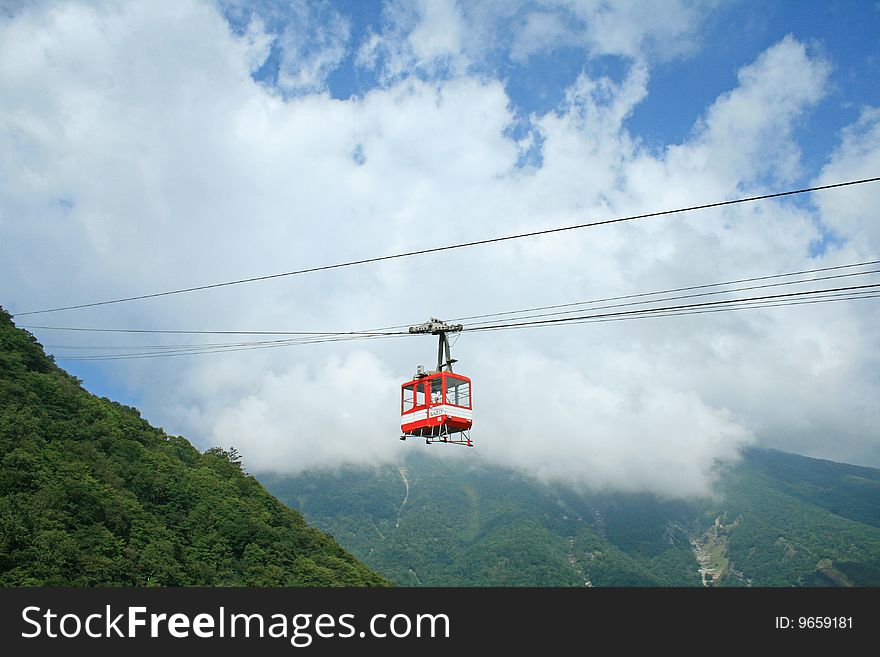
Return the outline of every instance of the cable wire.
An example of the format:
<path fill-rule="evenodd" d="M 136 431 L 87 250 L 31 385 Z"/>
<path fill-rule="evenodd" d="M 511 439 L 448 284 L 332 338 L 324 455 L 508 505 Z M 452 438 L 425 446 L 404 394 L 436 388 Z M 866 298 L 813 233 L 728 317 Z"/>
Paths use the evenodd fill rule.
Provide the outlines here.
<path fill-rule="evenodd" d="M 588 310 L 596 310 L 626 307 L 670 301 L 704 297 L 753 290 L 779 287 L 789 285 L 809 283 L 827 280 L 880 273 L 880 269 L 863 272 L 858 272 L 805 279 L 758 285 L 747 286 L 729 289 L 674 296 L 668 296 L 652 299 L 625 303 L 596 306 L 587 309 L 583 308 L 546 313 L 522 315 L 512 319 L 531 319 L 571 314 Z M 491 323 L 497 320 L 486 320 L 478 322 L 472 322 L 470 326 L 477 326 Z M 595 302 L 583 302 L 586 304 Z"/>
<path fill-rule="evenodd" d="M 391 260 L 509 241 L 650 218 L 778 198 L 863 184 L 880 181 L 880 176 L 831 184 L 728 200 L 615 218 L 478 240 L 349 261 L 279 273 L 139 295 L 101 301 L 16 313 L 17 316 L 32 315 L 95 307 L 181 294 L 262 281 Z"/>
<path fill-rule="evenodd" d="M 797 297 L 844 291 L 875 289 L 880 287 L 880 283 L 864 285 L 796 292 L 739 299 L 715 301 L 664 307 L 588 315 L 574 317 L 536 320 L 525 322 L 515 322 L 485 326 L 469 327 L 465 326 L 463 331 L 480 331 L 555 325 L 553 324 L 576 323 L 580 320 L 653 313 L 683 310 L 695 308 L 733 304 L 745 301 L 756 301 Z"/>
<path fill-rule="evenodd" d="M 623 301 L 688 291 L 797 276 L 880 264 L 880 259 L 840 265 L 800 270 L 792 272 L 731 280 L 717 283 L 704 284 L 574 302 L 455 318 L 448 321 L 461 322 L 474 319 L 497 318 L 513 315 L 523 315 L 514 319 L 525 319 L 530 317 L 524 314 L 536 311 L 575 307 L 613 301 Z M 20 325 L 21 328 L 39 330 L 133 334 L 203 335 L 316 336 L 320 337 L 354 335 L 389 335 L 408 334 L 407 330 L 395 333 L 394 329 L 404 329 L 418 322 L 347 332 L 331 331 L 205 330 L 115 328 L 27 325 Z M 708 292 L 701 295 L 690 295 L 652 299 L 640 303 L 652 303 L 688 297 L 705 296 L 768 287 L 823 280 L 831 278 L 872 274 L 880 269 L 843 275 L 782 282 L 764 286 L 755 286 Z M 236 343 L 218 344 L 205 343 L 194 345 L 167 345 L 171 347 L 240 345 Z M 621 304 L 590 309 L 592 310 L 627 306 L 636 304 Z M 470 325 L 479 325 L 487 322 L 475 322 Z M 587 309 L 580 309 L 569 312 L 580 312 Z M 165 348 L 162 344 L 156 348 Z"/>
<path fill-rule="evenodd" d="M 605 313 L 527 322 L 512 322 L 490 326 L 464 327 L 463 331 L 479 332 L 567 325 L 588 323 L 675 316 L 760 308 L 766 308 L 874 298 L 880 298 L 880 283 L 864 285 L 822 289 L 679 305 Z M 325 338 L 305 338 L 224 349 L 185 349 L 164 353 L 140 353 L 63 357 L 55 356 L 59 360 L 124 360 L 207 354 L 344 341 L 394 338 L 414 335 L 407 333 L 391 333 L 382 335 L 356 335 Z"/>
<path fill-rule="evenodd" d="M 63 356 L 55 356 L 56 360 L 90 361 L 95 360 L 129 360 L 207 354 L 257 350 L 289 346 L 295 346 L 344 341 L 385 339 L 412 335 L 412 334 L 399 334 L 333 338 L 329 339 L 316 339 L 311 341 L 291 342 L 284 344 L 273 344 L 254 346 L 246 346 L 228 349 L 209 349 L 177 350 L 166 353 L 138 353 L 109 355 L 96 355 L 67 357 Z"/>
<path fill-rule="evenodd" d="M 800 275 L 865 266 L 871 266 L 880 264 L 880 260 L 873 260 L 856 263 L 809 269 L 792 272 L 739 279 L 717 283 L 696 285 L 649 292 L 602 298 L 584 301 L 534 307 L 526 309 L 460 317 L 447 320 L 453 322 L 461 322 L 470 320 L 547 310 L 599 303 L 632 299 L 716 287 L 783 278 Z"/>

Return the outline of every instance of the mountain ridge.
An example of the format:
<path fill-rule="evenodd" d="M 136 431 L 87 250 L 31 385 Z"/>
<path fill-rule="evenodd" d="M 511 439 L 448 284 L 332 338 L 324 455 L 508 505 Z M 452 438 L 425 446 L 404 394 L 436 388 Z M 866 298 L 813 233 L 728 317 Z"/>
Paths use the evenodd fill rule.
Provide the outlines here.
<path fill-rule="evenodd" d="M 256 474 L 271 491 L 335 537 L 356 555 L 400 585 L 645 586 L 769 586 L 880 585 L 880 499 L 872 493 L 876 481 L 880 487 L 880 470 L 810 458 L 774 450 L 746 449 L 741 462 L 721 472 L 717 499 L 665 500 L 646 493 L 578 492 L 564 486 L 544 484 L 508 469 L 480 464 L 449 463 L 420 454 L 398 465 L 343 469 L 331 474 L 310 471 L 293 477 L 268 473 Z M 398 516 L 398 506 L 406 493 L 398 468 L 407 470 L 409 482 L 407 504 Z M 343 512 L 346 492 L 358 500 L 356 512 Z"/>

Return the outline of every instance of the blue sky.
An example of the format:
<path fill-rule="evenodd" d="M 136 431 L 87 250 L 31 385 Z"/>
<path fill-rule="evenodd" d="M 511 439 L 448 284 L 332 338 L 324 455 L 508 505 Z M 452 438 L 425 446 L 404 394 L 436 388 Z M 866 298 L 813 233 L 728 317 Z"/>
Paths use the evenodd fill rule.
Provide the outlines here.
<path fill-rule="evenodd" d="M 234 0 L 68 2 L 3 3 L 0 25 L 0 301 L 12 313 L 230 280 L 431 246 L 878 175 L 880 166 L 880 7 L 877 2 L 547 1 L 286 2 Z M 872 301 L 693 317 L 460 337 L 455 355 L 475 381 L 479 458 L 569 484 L 688 495 L 707 492 L 717 460 L 734 460 L 744 445 L 759 444 L 826 458 L 880 466 L 880 314 Z M 309 276 L 40 316 L 40 326 L 185 329 L 350 330 L 559 303 L 880 259 L 877 187 L 864 187 Z M 251 468 L 284 470 L 396 461 L 410 445 L 396 440 L 397 388 L 434 349 L 419 340 L 383 341 L 139 360 L 77 361 L 73 356 L 217 338 L 32 330 L 92 391 L 142 408 L 147 419 L 204 447 L 235 444 Z"/>
<path fill-rule="evenodd" d="M 658 148 L 685 140 L 700 114 L 714 99 L 736 84 L 737 71 L 782 37 L 792 35 L 829 59 L 835 70 L 834 85 L 827 97 L 811 110 L 811 116 L 798 127 L 802 131 L 807 172 L 805 178 L 816 173 L 833 149 L 839 130 L 857 119 L 861 106 L 880 106 L 880 86 L 874 84 L 880 75 L 880 10 L 876 2 L 861 0 L 825 3 L 772 0 L 760 3 L 738 2 L 719 3 L 706 13 L 688 51 L 674 56 L 664 54 L 652 68 L 648 96 L 636 107 L 625 125 L 648 145 Z M 496 47 L 470 66 L 470 71 L 503 80 L 510 102 L 518 115 L 543 114 L 558 109 L 567 89 L 581 72 L 621 80 L 631 62 L 631 56 L 614 54 L 593 55 L 586 46 L 566 42 L 546 45 L 523 61 L 513 59 L 509 48 Z M 379 67 L 367 67 L 357 62 L 358 51 L 371 34 L 383 32 L 392 20 L 384 2 L 344 0 L 332 3 L 309 3 L 315 15 L 338 12 L 348 24 L 344 56 L 324 79 L 324 90 L 335 98 L 344 100 L 382 86 Z M 234 3 L 225 7 L 230 26 L 241 34 L 254 17 L 265 17 L 269 33 L 281 33 L 297 16 L 281 3 Z M 500 22 L 496 36 L 500 43 L 510 42 L 516 22 L 521 22 L 530 11 L 553 12 L 552 3 L 510 3 L 508 20 Z M 254 78 L 270 86 L 276 85 L 284 47 L 275 39 L 268 59 L 254 74 Z M 583 22 L 563 7 L 557 15 L 575 24 Z M 415 71 L 424 78 L 443 77 L 449 73 Z M 321 45 L 307 44 L 305 53 Z M 660 52 L 665 46 L 657 44 L 650 46 Z"/>

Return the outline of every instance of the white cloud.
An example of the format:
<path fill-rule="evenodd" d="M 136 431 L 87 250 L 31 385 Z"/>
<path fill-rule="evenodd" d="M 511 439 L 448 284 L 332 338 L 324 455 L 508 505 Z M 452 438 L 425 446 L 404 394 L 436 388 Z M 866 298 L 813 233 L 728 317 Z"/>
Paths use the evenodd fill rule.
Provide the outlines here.
<path fill-rule="evenodd" d="M 690 53 L 697 45 L 697 29 L 716 6 L 717 2 L 685 2 L 677 0 L 640 0 L 608 2 L 601 0 L 563 0 L 558 2 L 543 3 L 526 11 L 525 18 L 514 28 L 511 55 L 515 60 L 522 61 L 532 54 L 564 46 L 584 48 L 592 57 L 608 55 L 640 59 L 650 56 L 655 58 L 668 59 Z"/>
<path fill-rule="evenodd" d="M 792 139 L 792 130 L 798 126 L 805 113 L 825 95 L 830 66 L 824 59 L 809 57 L 803 44 L 789 36 L 761 54 L 755 63 L 739 70 L 737 88 L 723 95 L 711 106 L 697 129 L 696 142 L 692 141 L 685 145 L 683 153 L 695 163 L 720 173 L 730 180 L 752 182 L 768 175 L 780 182 L 787 182 L 801 175 L 798 144 Z M 670 158 L 678 157 L 674 149 Z"/>
<path fill-rule="evenodd" d="M 464 3 L 453 0 L 420 0 L 416 2 L 391 1 L 386 5 L 382 27 L 360 45 L 357 60 L 361 66 L 378 69 L 385 84 L 392 84 L 408 75 L 446 78 L 496 67 L 499 53 L 517 63 L 526 62 L 530 56 L 565 48 L 581 50 L 585 63 L 593 58 L 610 55 L 635 60 L 674 58 L 691 52 L 697 47 L 697 29 L 716 7 L 716 2 L 688 2 L 677 0 L 618 2 L 609 3 L 599 0 L 565 0 L 546 2 L 494 2 Z"/>
<path fill-rule="evenodd" d="M 689 2 L 677 0 L 628 0 L 608 3 L 603 0 L 571 0 L 562 3 L 585 24 L 585 38 L 593 54 L 619 55 L 640 58 L 649 53 L 668 58 L 686 53 L 695 47 L 696 30 L 718 3 L 713 1 L 701 2 Z"/>
<path fill-rule="evenodd" d="M 333 14 L 327 24 L 316 25 L 314 19 L 287 25 L 277 41 L 283 52 L 277 84 L 285 89 L 300 92 L 319 90 L 324 88 L 327 76 L 338 66 L 346 55 L 350 29 L 349 21 L 338 14 Z"/>
<path fill-rule="evenodd" d="M 428 61 L 434 59 L 448 57 L 458 54 L 461 49 L 461 17 L 458 12 L 455 2 L 447 0 L 431 1 L 422 4 L 421 18 L 407 38 L 411 45 L 415 54 L 420 61 Z"/>
<path fill-rule="evenodd" d="M 212 438 L 222 445 L 246 445 L 248 465 L 264 470 L 285 471 L 332 467 L 342 464 L 382 463 L 394 460 L 399 454 L 399 443 L 394 440 L 379 440 L 375 425 L 375 406 L 394 406 L 398 404 L 396 380 L 382 363 L 369 353 L 352 351 L 342 359 L 331 355 L 315 370 L 297 364 L 281 373 L 269 372 L 248 380 L 248 394 L 229 394 L 226 388 L 217 391 L 221 398 L 215 400 L 217 413 L 200 420 L 210 422 Z"/>
<path fill-rule="evenodd" d="M 380 76 L 387 84 L 391 84 L 403 77 L 416 73 L 430 77 L 450 77 L 464 73 L 469 63 L 467 49 L 471 44 L 463 44 L 463 34 L 467 29 L 457 3 L 453 0 L 419 0 L 415 2 L 392 2 L 386 5 L 384 28 L 380 34 L 374 33 L 360 46 L 357 58 L 359 65 L 371 68 L 380 67 Z"/>
<path fill-rule="evenodd" d="M 244 42 L 247 46 L 246 53 L 246 59 L 249 70 L 255 72 L 259 70 L 266 61 L 270 54 L 273 39 L 271 34 L 267 32 L 264 21 L 259 16 L 254 16 L 250 20 L 244 33 Z"/>
<path fill-rule="evenodd" d="M 739 447 L 754 441 L 749 431 L 731 419 L 726 409 L 709 407 L 695 392 L 657 385 L 666 378 L 663 372 L 647 371 L 645 359 L 627 366 L 625 355 L 611 367 L 579 367 L 573 359 L 562 357 L 550 358 L 529 350 L 511 358 L 495 349 L 489 349 L 494 358 L 477 357 L 483 373 L 481 402 L 485 408 L 497 409 L 481 431 L 480 448 L 489 452 L 493 460 L 528 471 L 540 478 L 596 488 L 612 488 L 632 491 L 651 490 L 675 496 L 703 495 L 711 490 L 716 460 L 737 460 Z"/>
<path fill-rule="evenodd" d="M 570 43 L 573 39 L 569 28 L 559 14 L 545 11 L 535 11 L 528 14 L 521 28 L 516 32 L 511 48 L 511 57 L 514 61 L 523 62 L 527 60 L 530 55 L 555 48 L 564 43 Z"/>
<path fill-rule="evenodd" d="M 248 77 L 265 45 L 258 25 L 238 38 L 209 4 L 170 3 L 35 6 L 0 25 L 0 190 L 0 292 L 4 305 L 21 310 L 237 278 L 537 228 L 716 200 L 799 175 L 795 126 L 829 86 L 829 66 L 792 37 L 777 43 L 740 72 L 738 84 L 709 107 L 687 141 L 650 153 L 626 129 L 626 119 L 648 91 L 648 61 L 634 56 L 622 81 L 580 75 L 559 110 L 531 118 L 543 141 L 543 165 L 517 169 L 518 145 L 505 133 L 514 119 L 502 81 L 460 70 L 449 80 L 420 81 L 408 72 L 466 50 L 471 26 L 452 4 L 431 5 L 437 14 L 419 13 L 406 38 L 425 20 L 457 26 L 440 35 L 428 27 L 402 60 L 399 77 L 359 98 L 341 101 L 319 92 L 283 99 Z M 477 453 L 540 476 L 585 484 L 684 496 L 707 491 L 715 459 L 729 459 L 753 441 L 821 456 L 880 464 L 877 399 L 877 316 L 869 302 L 462 336 L 453 351 L 475 381 Z M 341 330 L 423 321 L 432 315 L 467 315 L 835 264 L 877 256 L 868 190 L 854 205 L 849 191 L 819 196 L 818 212 L 779 202 L 689 215 L 370 266 L 42 318 L 41 323 L 199 328 Z M 237 446 L 249 467 L 287 469 L 390 460 L 426 445 L 397 441 L 397 388 L 418 363 L 429 363 L 436 345 L 425 337 L 115 363 L 101 370 L 139 393 L 148 418 L 199 443 Z M 821 179 L 858 177 L 880 153 L 876 110 L 869 110 L 846 134 Z M 809 247 L 819 236 L 817 218 L 850 240 L 814 261 Z M 63 338 L 97 343 L 95 335 Z M 319 81 L 324 67 L 305 68 Z M 61 341 L 38 331 L 43 342 Z"/>
<path fill-rule="evenodd" d="M 853 180 L 877 177 L 880 166 L 880 108 L 867 107 L 862 110 L 859 120 L 844 131 L 841 142 L 817 180 L 817 184 L 830 184 L 843 180 Z M 876 190 L 871 186 L 853 189 L 845 195 L 828 195 L 816 198 L 825 224 L 836 232 L 850 240 L 852 248 L 866 254 L 876 253 L 877 246 L 880 242 L 880 223 L 877 219 Z"/>
<path fill-rule="evenodd" d="M 341 63 L 349 53 L 349 43 L 351 32 L 350 20 L 341 13 L 329 1 L 312 2 L 305 0 L 216 0 L 218 4 L 235 23 L 244 25 L 243 35 L 250 48 L 249 64 L 252 71 L 258 70 L 267 60 L 273 47 L 277 50 L 277 76 L 267 88 L 280 89 L 284 94 L 293 95 L 325 91 L 328 77 Z"/>

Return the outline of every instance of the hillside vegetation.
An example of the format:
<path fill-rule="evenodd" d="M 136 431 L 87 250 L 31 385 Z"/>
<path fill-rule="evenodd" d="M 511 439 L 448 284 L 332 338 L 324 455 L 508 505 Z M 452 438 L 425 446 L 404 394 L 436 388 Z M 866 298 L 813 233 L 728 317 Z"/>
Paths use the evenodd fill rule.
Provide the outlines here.
<path fill-rule="evenodd" d="M 79 381 L 58 368 L 28 332 L 15 328 L 8 313 L 0 309 L 0 584 L 7 586 L 135 586 L 206 585 L 239 586 L 344 586 L 388 584 L 322 532 L 308 526 L 301 515 L 270 496 L 256 479 L 244 473 L 235 450 L 211 449 L 202 454 L 182 437 L 168 435 L 144 421 L 136 409 L 93 396 L 82 388 Z"/>
<path fill-rule="evenodd" d="M 684 501 L 661 500 L 649 494 L 579 493 L 561 486 L 549 486 L 478 460 L 449 462 L 420 455 L 396 466 L 291 476 L 259 475 L 269 489 L 373 567 L 400 585 L 645 586 L 789 586 L 880 585 L 880 470 L 829 462 L 780 452 L 755 449 L 745 453 L 742 461 L 722 474 L 715 499 Z"/>

